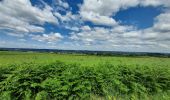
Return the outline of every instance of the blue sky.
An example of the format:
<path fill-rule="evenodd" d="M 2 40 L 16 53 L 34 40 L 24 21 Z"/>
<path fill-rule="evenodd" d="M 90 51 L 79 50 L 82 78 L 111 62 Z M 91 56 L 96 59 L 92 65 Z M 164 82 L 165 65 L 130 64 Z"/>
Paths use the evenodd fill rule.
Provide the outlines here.
<path fill-rule="evenodd" d="M 0 0 L 0 47 L 15 48 L 35 48 L 58 49 L 85 50 L 104 50 L 115 51 L 156 52 L 170 52 L 170 0 Z"/>

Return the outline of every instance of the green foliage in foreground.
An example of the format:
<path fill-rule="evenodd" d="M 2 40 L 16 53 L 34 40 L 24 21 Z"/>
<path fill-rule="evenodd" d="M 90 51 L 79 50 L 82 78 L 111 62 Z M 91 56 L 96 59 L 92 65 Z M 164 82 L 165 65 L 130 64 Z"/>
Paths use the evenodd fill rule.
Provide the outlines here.
<path fill-rule="evenodd" d="M 170 86 L 170 72 L 169 68 L 161 66 L 157 67 L 158 66 L 152 67 L 147 66 L 143 67 L 141 66 L 137 66 L 117 65 L 115 66 L 111 64 L 106 64 L 98 65 L 90 67 L 86 67 L 80 66 L 76 64 L 66 64 L 58 62 L 47 65 L 41 65 L 32 63 L 26 64 L 13 65 L 6 67 L 0 67 L 0 100 L 16 100 L 20 99 L 25 100 L 45 100 L 62 99 L 60 100 L 67 99 L 82 99 L 86 100 L 91 99 L 105 99 L 110 100 L 108 99 L 120 100 L 125 99 L 130 100 L 128 99 L 134 100 L 138 99 L 145 100 L 143 99 L 150 100 L 154 99 L 163 100 L 169 100 L 170 98 L 169 94 Z"/>
<path fill-rule="evenodd" d="M 0 51 L 0 66 L 7 66 L 13 64 L 31 63 L 39 64 L 43 64 L 43 65 L 56 62 L 57 61 L 63 62 L 66 64 L 74 64 L 72 63 L 80 64 L 80 66 L 92 66 L 105 63 L 110 63 L 116 66 L 122 64 L 127 65 L 131 65 L 148 66 L 158 66 L 169 67 L 170 69 L 170 58 L 151 57 L 145 56 L 131 57 L 123 56 L 125 57 L 107 56 L 97 56 L 91 55 L 73 54 L 62 54 L 46 53 L 28 52 L 21 52 L 3 51 L 5 52 Z"/>

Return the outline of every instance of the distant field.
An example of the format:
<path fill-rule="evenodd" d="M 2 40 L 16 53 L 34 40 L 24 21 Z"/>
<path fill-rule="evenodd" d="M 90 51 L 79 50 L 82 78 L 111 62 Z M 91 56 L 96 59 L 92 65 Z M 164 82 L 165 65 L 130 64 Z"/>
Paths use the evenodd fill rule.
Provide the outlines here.
<path fill-rule="evenodd" d="M 0 51 L 0 100 L 82 100 L 145 100 L 170 100 L 170 58 L 148 57 L 126 57 L 104 56 L 97 56 L 78 54 L 64 54 L 46 53 L 22 52 Z"/>
<path fill-rule="evenodd" d="M 123 65 L 139 65 L 146 66 L 144 65 L 151 66 L 161 66 L 170 67 L 170 58 L 149 57 L 124 57 L 100 56 L 83 55 L 77 54 L 62 54 L 46 53 L 42 53 L 24 52 L 9 52 L 1 51 L 0 54 L 0 65 L 16 64 L 27 63 L 31 63 L 29 62 L 40 64 L 46 64 L 54 62 L 59 61 L 69 64 L 71 63 L 75 63 L 79 64 L 83 66 L 88 66 L 95 65 L 99 64 L 108 63 L 116 65 L 122 64 Z"/>

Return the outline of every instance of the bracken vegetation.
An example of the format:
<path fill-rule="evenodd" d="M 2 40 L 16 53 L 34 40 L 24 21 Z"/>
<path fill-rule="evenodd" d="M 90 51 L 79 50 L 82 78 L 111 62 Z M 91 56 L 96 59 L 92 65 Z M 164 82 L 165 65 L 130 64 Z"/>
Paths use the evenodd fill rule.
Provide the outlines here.
<path fill-rule="evenodd" d="M 116 100 L 170 100 L 170 68 L 165 66 L 146 66 L 132 65 L 134 66 L 128 65 L 117 65 L 106 63 L 107 64 L 102 64 L 91 66 L 81 66 L 78 64 L 66 64 L 58 61 L 58 62 L 51 63 L 43 65 L 44 64 L 29 63 L 17 64 L 5 66 L 0 66 L 0 100 L 72 100 L 78 99 L 89 100 L 87 99 L 95 100 L 97 99 Z"/>
<path fill-rule="evenodd" d="M 78 100 L 115 100 L 170 100 L 170 58 L 151 57 L 145 56 L 131 57 L 121 56 L 123 57 L 109 56 L 100 56 L 76 54 L 64 54 L 29 52 L 19 52 L 1 51 L 0 54 L 0 100 Z"/>

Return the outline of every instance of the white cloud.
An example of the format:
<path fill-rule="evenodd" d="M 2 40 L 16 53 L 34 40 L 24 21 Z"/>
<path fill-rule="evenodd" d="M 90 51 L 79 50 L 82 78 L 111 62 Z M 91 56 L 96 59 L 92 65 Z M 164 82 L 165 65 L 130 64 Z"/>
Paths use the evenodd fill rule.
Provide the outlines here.
<path fill-rule="evenodd" d="M 125 8 L 136 5 L 138 4 L 138 0 L 84 0 L 84 2 L 81 7 L 80 13 L 82 17 L 84 20 L 93 22 L 94 24 L 98 24 L 112 26 L 116 24 L 115 20 L 111 17 L 111 16 L 122 8 Z"/>
<path fill-rule="evenodd" d="M 42 42 L 45 42 L 52 43 L 60 40 L 64 37 L 59 33 L 52 33 L 48 34 L 36 35 L 30 35 L 34 41 L 35 40 Z"/>
<path fill-rule="evenodd" d="M 90 28 L 87 26 L 83 26 L 85 27 L 81 27 L 84 29 L 77 33 L 74 32 L 70 34 L 70 36 L 71 34 L 70 39 L 77 41 L 82 42 L 86 45 L 86 44 L 91 45 L 89 44 L 93 45 L 91 44 L 97 44 L 99 42 L 108 42 L 110 40 L 114 39 L 114 38 L 119 36 L 121 33 L 113 33 L 114 29 L 111 29 L 99 27 Z"/>
<path fill-rule="evenodd" d="M 93 47 L 97 45 L 99 45 L 96 47 L 100 47 L 100 46 L 104 48 L 106 44 L 109 48 L 121 46 L 119 47 L 126 48 L 130 47 L 135 48 L 135 47 L 142 48 L 163 48 L 161 49 L 169 48 L 170 42 L 170 12 L 169 14 L 170 1 L 164 0 L 84 0 L 84 2 L 80 7 L 80 14 L 83 20 L 92 22 L 94 24 L 101 25 L 112 26 L 111 28 L 97 27 L 82 26 L 80 29 L 82 30 L 78 32 L 72 32 L 70 38 L 78 43 L 82 46 L 82 44 L 87 45 Z M 157 17 L 156 16 L 155 21 L 153 27 L 146 29 L 139 30 L 134 27 L 130 26 L 121 25 L 112 18 L 118 11 L 132 7 L 139 6 L 162 6 L 167 7 L 167 11 L 161 14 Z"/>
<path fill-rule="evenodd" d="M 170 1 L 168 0 L 138 0 L 140 4 L 140 5 L 145 6 L 160 6 L 161 5 L 165 7 L 170 7 Z"/>
<path fill-rule="evenodd" d="M 73 27 L 69 26 L 65 26 L 65 28 L 73 31 L 79 31 L 79 28 L 75 26 Z"/>
<path fill-rule="evenodd" d="M 154 30 L 157 31 L 161 31 L 162 33 L 169 32 L 170 32 L 170 9 L 169 12 L 167 12 L 160 14 L 157 18 L 156 16 L 156 21 L 153 27 Z"/>
<path fill-rule="evenodd" d="M 58 12 L 54 12 L 54 14 L 58 19 L 60 23 L 60 26 L 58 27 L 60 27 L 71 30 L 72 31 L 79 31 L 79 27 L 81 26 L 82 20 L 81 20 L 79 15 L 77 14 L 72 14 L 72 12 L 70 11 L 65 11 L 66 14 L 61 14 Z"/>
<path fill-rule="evenodd" d="M 110 16 L 114 13 L 115 13 L 121 9 L 122 8 L 126 8 L 132 6 L 136 6 L 138 4 L 138 0 L 84 0 L 84 2 L 82 6 L 81 7 L 81 11 L 86 12 L 91 12 L 101 15 L 106 16 Z"/>
<path fill-rule="evenodd" d="M 83 4 L 80 5 L 80 9 L 79 14 L 73 14 L 71 8 L 65 0 L 53 0 L 54 6 L 51 7 L 43 2 L 45 8 L 36 8 L 39 6 L 32 6 L 29 0 L 3 0 L 3 2 L 0 2 L 0 30 L 6 31 L 9 35 L 22 37 L 31 33 L 44 33 L 45 29 L 43 26 L 47 21 L 47 23 L 60 24 L 57 27 L 71 30 L 70 37 L 66 37 L 66 39 L 59 33 L 55 33 L 35 35 L 31 34 L 30 37 L 34 40 L 40 41 L 43 43 L 60 43 L 56 41 L 63 40 L 62 42 L 68 42 L 66 43 L 56 45 L 62 48 L 75 49 L 104 50 L 133 50 L 131 49 L 138 50 L 159 50 L 157 51 L 169 50 L 170 46 L 170 0 L 84 0 Z M 113 17 L 115 14 L 121 10 L 124 10 L 136 6 L 162 6 L 167 7 L 165 11 L 161 14 L 155 18 L 155 21 L 152 27 L 145 29 L 139 30 L 133 26 L 120 25 L 120 23 L 115 21 Z M 89 21 L 94 24 L 88 26 L 84 21 Z M 51 45 L 51 47 L 56 47 L 55 45 Z M 99 27 L 95 25 L 103 25 Z M 65 13 L 60 13 L 60 11 L 63 12 Z M 112 27 L 105 27 L 110 26 Z"/>
<path fill-rule="evenodd" d="M 58 5 L 59 5 L 65 8 L 69 8 L 69 7 L 68 3 L 61 0 L 56 0 L 58 1 Z"/>
<path fill-rule="evenodd" d="M 52 0 L 52 4 L 53 6 L 57 6 L 57 9 L 62 10 L 68 9 L 69 8 L 69 4 L 64 0 Z"/>
<path fill-rule="evenodd" d="M 159 43 L 162 42 L 166 41 L 165 45 L 166 43 L 170 44 L 170 10 L 168 11 L 163 13 L 156 17 L 155 20 L 153 27 L 151 27 L 147 29 L 143 30 L 143 36 L 145 39 L 159 42 Z"/>
<path fill-rule="evenodd" d="M 83 26 L 82 25 L 81 30 L 86 31 L 90 31 L 92 29 L 90 27 L 86 25 L 87 26 Z"/>
<path fill-rule="evenodd" d="M 77 15 L 73 15 L 69 10 L 68 13 L 67 11 L 65 15 L 61 15 L 59 12 L 55 12 L 54 14 L 57 18 L 63 22 L 67 22 L 70 21 L 75 20 L 79 17 Z"/>
<path fill-rule="evenodd" d="M 44 32 L 45 29 L 42 27 L 36 25 L 43 25 L 45 22 L 57 24 L 58 23 L 56 18 L 53 16 L 52 9 L 50 6 L 46 5 L 45 4 L 45 8 L 41 9 L 33 6 L 32 5 L 30 1 L 31 0 L 4 0 L 0 2 L 0 29 L 3 29 L 13 31 L 13 33 L 19 33 L 23 34 L 33 32 Z"/>
<path fill-rule="evenodd" d="M 170 1 L 168 0 L 84 0 L 84 2 L 82 6 L 81 7 L 81 11 L 89 12 L 93 12 L 97 14 L 106 16 L 110 16 L 119 11 L 123 9 L 128 9 L 126 8 L 134 7 L 138 5 L 145 6 L 157 6 L 162 5 L 166 7 L 170 7 Z"/>
<path fill-rule="evenodd" d="M 134 31 L 126 32 L 126 31 L 122 34 L 124 38 L 129 38 L 127 39 L 136 38 L 140 38 L 141 36 L 141 32 L 139 31 Z"/>
<path fill-rule="evenodd" d="M 144 6 L 159 6 L 161 5 L 165 7 L 170 7 L 170 1 L 168 0 L 84 0 L 84 3 L 81 5 L 80 10 L 80 14 L 85 21 L 90 21 L 94 23 L 95 24 L 106 25 L 111 26 L 116 24 L 115 20 L 111 17 L 119 11 L 125 9 L 132 7 L 139 6 L 137 5 Z"/>
<path fill-rule="evenodd" d="M 4 13 L 0 12 L 0 18 L 1 16 L 0 23 L 0 29 L 5 29 L 13 31 L 25 33 L 34 32 L 43 32 L 44 30 L 44 28 L 38 26 L 32 25 L 27 22 L 21 20 L 16 17 L 11 16 L 3 14 Z"/>
<path fill-rule="evenodd" d="M 133 27 L 129 26 L 121 26 L 119 25 L 112 28 L 108 28 L 98 27 L 90 28 L 90 30 L 82 30 L 79 32 L 74 32 L 70 34 L 70 39 L 71 39 L 78 42 L 82 47 L 84 43 L 84 46 L 87 45 L 92 47 L 96 45 L 99 45 L 104 49 L 104 46 L 110 47 L 110 49 L 114 47 L 119 47 L 117 46 L 124 48 L 135 48 L 137 47 L 142 49 L 143 48 L 151 48 L 155 47 L 165 49 L 170 48 L 170 31 L 169 31 L 166 33 L 159 32 L 154 30 L 154 27 L 143 30 L 137 30 Z M 155 24 L 157 24 L 156 22 Z"/>
<path fill-rule="evenodd" d="M 88 21 L 90 21 L 97 25 L 102 25 L 113 26 L 117 24 L 115 20 L 113 18 L 106 16 L 99 15 L 98 13 L 90 12 L 83 11 L 80 13 L 83 19 L 83 20 Z"/>
<path fill-rule="evenodd" d="M 25 37 L 23 36 L 27 35 L 27 33 L 23 33 L 17 32 L 19 33 L 15 32 L 6 32 L 7 35 L 17 37 Z"/>

